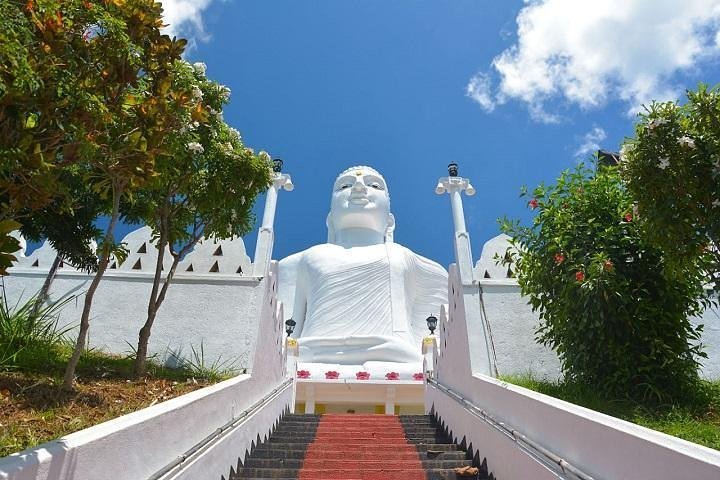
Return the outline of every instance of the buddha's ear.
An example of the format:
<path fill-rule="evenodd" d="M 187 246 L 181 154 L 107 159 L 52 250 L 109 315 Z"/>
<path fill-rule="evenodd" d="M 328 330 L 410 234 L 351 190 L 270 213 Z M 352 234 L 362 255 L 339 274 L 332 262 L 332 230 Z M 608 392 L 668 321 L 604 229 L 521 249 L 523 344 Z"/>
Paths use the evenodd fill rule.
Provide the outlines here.
<path fill-rule="evenodd" d="M 332 213 L 329 213 L 327 217 L 326 218 L 326 224 L 328 231 L 327 243 L 334 243 L 335 241 L 335 230 L 334 225 L 332 221 Z"/>
<path fill-rule="evenodd" d="M 393 214 L 389 212 L 387 226 L 385 234 L 385 243 L 393 243 L 394 241 L 395 219 Z"/>

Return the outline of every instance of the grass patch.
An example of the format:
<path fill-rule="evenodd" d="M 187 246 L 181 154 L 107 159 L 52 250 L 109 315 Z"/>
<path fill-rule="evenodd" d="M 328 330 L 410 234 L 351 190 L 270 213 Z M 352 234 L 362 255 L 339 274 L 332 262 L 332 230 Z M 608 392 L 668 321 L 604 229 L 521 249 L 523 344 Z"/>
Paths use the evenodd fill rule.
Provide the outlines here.
<path fill-rule="evenodd" d="M 607 398 L 596 391 L 586 386 L 568 382 L 550 382 L 538 380 L 528 375 L 523 376 L 501 376 L 501 380 L 625 420 L 702 445 L 715 449 L 720 450 L 720 381 L 713 382 L 701 380 L 693 398 L 688 398 L 679 403 L 647 406 L 628 399 Z"/>

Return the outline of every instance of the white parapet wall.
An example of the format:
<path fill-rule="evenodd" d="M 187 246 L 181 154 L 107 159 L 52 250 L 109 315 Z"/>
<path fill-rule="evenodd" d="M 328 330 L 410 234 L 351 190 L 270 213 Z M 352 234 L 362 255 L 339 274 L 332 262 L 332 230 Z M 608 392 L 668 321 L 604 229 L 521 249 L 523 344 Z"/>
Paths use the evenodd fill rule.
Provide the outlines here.
<path fill-rule="evenodd" d="M 439 328 L 439 340 L 434 359 L 435 370 L 426 387 L 426 411 L 434 413 L 457 441 L 469 445 L 480 460 L 487 459 L 488 470 L 500 479 L 521 479 L 582 478 L 568 472 L 574 470 L 587 478 L 646 480 L 664 478 L 678 478 L 698 480 L 715 480 L 720 478 L 720 452 L 522 388 L 472 371 L 467 337 L 476 333 L 468 330 L 461 297 L 451 293 L 459 290 L 460 281 L 454 264 L 450 269 L 450 304 L 442 309 Z"/>
<path fill-rule="evenodd" d="M 149 352 L 173 367 L 181 358 L 195 361 L 193 347 L 199 356 L 201 344 L 206 365 L 219 364 L 240 371 L 252 369 L 252 352 L 257 333 L 256 314 L 262 297 L 261 278 L 247 275 L 253 270 L 241 239 L 202 242 L 181 261 L 153 325 Z M 90 321 L 89 346 L 117 354 L 131 353 L 137 344 L 139 330 L 145 322 L 158 251 L 152 242 L 150 228 L 144 227 L 127 235 L 123 240 L 130 253 L 121 265 L 113 258 L 95 295 Z M 3 280 L 5 298 L 11 306 L 26 301 L 40 290 L 57 253 L 48 242 L 28 256 L 22 251 L 17 253 L 19 260 Z M 60 326 L 79 324 L 85 292 L 93 277 L 65 263 L 59 270 L 50 290 L 51 302 L 73 295 L 75 297 L 60 310 Z M 164 260 L 164 271 L 168 270 L 172 261 L 167 251 Z"/>
<path fill-rule="evenodd" d="M 508 278 L 508 267 L 496 265 L 494 258 L 503 256 L 509 245 L 507 235 L 500 235 L 485 243 L 480 259 L 475 266 L 475 276 L 479 279 L 477 287 L 482 293 L 483 311 L 490 328 L 497 361 L 497 370 L 500 375 L 530 375 L 538 379 L 555 380 L 561 377 L 560 362 L 555 353 L 549 348 L 538 343 L 535 339 L 540 320 L 537 312 L 533 312 L 526 298 L 521 295 L 520 288 L 515 278 Z M 700 342 L 708 357 L 698 359 L 701 363 L 700 376 L 710 379 L 720 379 L 720 311 L 717 306 L 707 309 L 701 316 L 690 319 L 693 325 L 704 325 Z"/>
<path fill-rule="evenodd" d="M 276 264 L 272 264 L 269 274 L 260 283 L 262 302 L 258 307 L 256 320 L 259 327 L 254 358 L 255 369 L 251 375 L 246 374 L 72 434 L 0 460 L 0 480 L 137 480 L 148 479 L 166 469 L 168 474 L 156 478 L 171 479 L 227 478 L 258 442 L 266 439 L 281 416 L 292 407 L 292 381 L 286 372 L 282 347 L 283 330 L 281 305 L 277 302 Z M 220 434 L 182 462 L 182 457 L 209 436 Z M 218 432 L 221 427 L 229 425 L 234 420 L 237 427 Z"/>

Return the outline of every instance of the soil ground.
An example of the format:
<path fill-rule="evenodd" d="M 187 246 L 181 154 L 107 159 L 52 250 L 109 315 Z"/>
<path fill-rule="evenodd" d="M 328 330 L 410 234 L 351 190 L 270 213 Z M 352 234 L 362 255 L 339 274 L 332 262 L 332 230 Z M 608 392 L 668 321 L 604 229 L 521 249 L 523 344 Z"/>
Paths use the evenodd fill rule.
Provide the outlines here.
<path fill-rule="evenodd" d="M 59 388 L 61 377 L 28 372 L 0 372 L 0 457 L 37 445 L 126 414 L 173 398 L 214 383 L 209 380 L 198 380 L 174 374 L 169 378 L 150 376 L 136 381 L 127 379 L 114 368 L 99 368 L 93 374 L 80 376 L 76 384 L 75 392 L 62 392 Z"/>

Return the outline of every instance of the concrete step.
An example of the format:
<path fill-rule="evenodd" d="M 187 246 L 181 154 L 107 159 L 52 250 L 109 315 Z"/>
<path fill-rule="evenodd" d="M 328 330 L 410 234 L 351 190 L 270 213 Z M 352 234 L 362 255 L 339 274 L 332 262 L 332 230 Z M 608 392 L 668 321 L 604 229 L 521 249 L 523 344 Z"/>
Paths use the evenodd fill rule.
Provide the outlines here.
<path fill-rule="evenodd" d="M 364 470 L 360 470 L 352 468 L 334 469 L 302 469 L 300 474 L 298 470 L 289 469 L 265 468 L 248 468 L 240 471 L 236 479 L 263 478 L 270 478 L 274 479 L 280 477 L 306 479 L 326 479 L 349 480 L 361 479 L 374 480 L 395 480 L 399 479 L 408 480 L 426 480 L 425 470 L 421 468 L 412 469 L 392 468 L 369 468 Z"/>
<path fill-rule="evenodd" d="M 350 467 L 360 470 L 390 468 L 412 469 L 417 467 L 417 457 L 413 459 L 399 459 L 388 457 L 377 456 L 371 459 L 349 458 L 335 459 L 308 459 L 250 458 L 245 467 L 250 468 L 309 469 L 344 469 Z M 457 467 L 472 466 L 472 461 L 465 459 L 440 460 L 434 459 L 432 460 L 421 460 L 422 466 L 426 469 L 453 469 Z"/>

